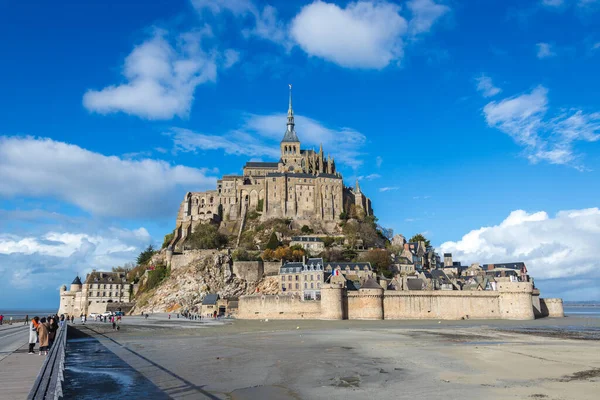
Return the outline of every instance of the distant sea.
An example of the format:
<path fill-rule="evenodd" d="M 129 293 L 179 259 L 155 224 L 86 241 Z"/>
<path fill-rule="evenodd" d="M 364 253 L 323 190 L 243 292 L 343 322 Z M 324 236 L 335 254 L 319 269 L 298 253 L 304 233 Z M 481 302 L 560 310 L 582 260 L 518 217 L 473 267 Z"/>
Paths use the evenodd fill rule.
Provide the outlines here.
<path fill-rule="evenodd" d="M 571 317 L 592 318 L 600 318 L 600 305 L 595 304 L 591 305 L 585 304 L 570 304 L 566 303 L 568 304 L 564 304 L 564 308 L 565 316 Z"/>
<path fill-rule="evenodd" d="M 54 314 L 58 311 L 58 307 L 54 309 L 46 310 L 6 310 L 0 309 L 0 314 L 4 315 L 4 320 L 5 322 L 9 321 L 11 316 L 15 320 L 23 320 L 27 314 L 30 319 L 36 316 L 42 317 Z"/>

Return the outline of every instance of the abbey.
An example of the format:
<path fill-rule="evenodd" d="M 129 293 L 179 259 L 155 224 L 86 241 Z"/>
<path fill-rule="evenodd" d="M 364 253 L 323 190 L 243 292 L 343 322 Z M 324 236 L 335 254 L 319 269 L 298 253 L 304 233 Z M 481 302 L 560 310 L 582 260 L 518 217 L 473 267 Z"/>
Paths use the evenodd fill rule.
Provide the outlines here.
<path fill-rule="evenodd" d="M 340 221 L 340 214 L 352 211 L 366 215 L 373 215 L 371 201 L 361 191 L 357 180 L 355 188 L 345 187 L 342 176 L 337 170 L 334 158 L 324 154 L 322 145 L 318 151 L 302 149 L 300 140 L 295 130 L 294 113 L 292 106 L 291 84 L 287 120 L 287 126 L 280 144 L 281 158 L 276 162 L 247 162 L 243 168 L 243 175 L 226 175 L 217 181 L 217 189 L 204 192 L 188 192 L 181 204 L 177 219 L 177 237 L 185 237 L 198 222 L 214 222 L 243 220 L 247 212 L 259 211 L 263 220 L 271 218 L 286 218 L 297 220 Z"/>

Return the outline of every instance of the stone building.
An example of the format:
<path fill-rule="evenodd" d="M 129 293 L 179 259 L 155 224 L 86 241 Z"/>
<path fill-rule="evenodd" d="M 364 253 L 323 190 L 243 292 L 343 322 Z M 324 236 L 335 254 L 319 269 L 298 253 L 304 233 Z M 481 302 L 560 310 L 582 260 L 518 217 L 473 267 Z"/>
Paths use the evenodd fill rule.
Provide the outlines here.
<path fill-rule="evenodd" d="M 87 276 L 84 284 L 78 276 L 74 279 L 69 289 L 64 284 L 60 290 L 60 304 L 58 313 L 78 316 L 82 314 L 88 315 L 93 312 L 105 312 L 109 303 L 129 303 L 132 293 L 133 285 L 127 281 L 125 272 L 98 272 L 94 271 Z"/>
<path fill-rule="evenodd" d="M 280 269 L 281 293 L 294 293 L 300 295 L 306 299 L 320 299 L 320 291 L 324 278 L 324 264 L 322 258 L 310 258 L 302 262 L 288 262 L 282 265 Z"/>
<path fill-rule="evenodd" d="M 355 188 L 345 187 L 342 176 L 337 170 L 334 158 L 325 154 L 321 145 L 318 151 L 310 149 L 302 149 L 300 140 L 295 130 L 294 112 L 292 106 L 291 84 L 290 90 L 287 126 L 280 144 L 280 159 L 275 162 L 247 162 L 243 168 L 243 175 L 226 175 L 217 181 L 217 189 L 203 192 L 188 192 L 181 203 L 177 218 L 175 236 L 170 244 L 174 249 L 179 248 L 198 222 L 243 221 L 247 212 L 260 212 L 262 220 L 273 218 L 289 218 L 295 220 L 333 222 L 339 221 L 342 213 L 351 209 L 358 210 L 366 215 L 373 215 L 371 200 L 361 191 L 358 181 Z"/>
<path fill-rule="evenodd" d="M 308 236 L 293 236 L 289 246 L 299 245 L 313 254 L 318 254 L 325 250 L 325 245 L 322 239 L 318 237 Z"/>

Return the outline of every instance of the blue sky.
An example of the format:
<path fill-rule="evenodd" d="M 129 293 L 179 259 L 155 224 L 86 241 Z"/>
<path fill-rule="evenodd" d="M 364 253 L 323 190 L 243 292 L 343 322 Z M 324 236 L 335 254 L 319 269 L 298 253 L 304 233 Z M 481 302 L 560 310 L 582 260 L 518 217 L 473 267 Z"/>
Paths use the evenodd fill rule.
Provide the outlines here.
<path fill-rule="evenodd" d="M 57 287 L 94 268 L 101 269 L 131 261 L 145 244 L 161 244 L 163 235 L 173 229 L 178 204 L 186 192 L 214 187 L 217 176 L 239 172 L 246 160 L 275 160 L 285 127 L 288 83 L 293 83 L 297 132 L 305 148 L 322 146 L 334 156 L 348 186 L 361 179 L 361 188 L 370 196 L 381 224 L 407 236 L 423 231 L 440 251 L 450 251 L 463 262 L 525 261 L 544 294 L 572 300 L 600 300 L 597 248 L 600 244 L 600 105 L 597 94 L 600 90 L 600 0 L 489 1 L 481 2 L 431 0 L 338 2 L 231 0 L 127 1 L 0 2 L 2 96 L 0 100 L 0 273 L 4 282 L 0 303 L 5 308 L 58 304 Z"/>

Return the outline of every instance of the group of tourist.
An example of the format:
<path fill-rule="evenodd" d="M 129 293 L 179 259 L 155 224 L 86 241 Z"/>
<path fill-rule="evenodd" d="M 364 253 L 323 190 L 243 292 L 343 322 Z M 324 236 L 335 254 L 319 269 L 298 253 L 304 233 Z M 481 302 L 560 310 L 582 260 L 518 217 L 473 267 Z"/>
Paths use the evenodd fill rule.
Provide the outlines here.
<path fill-rule="evenodd" d="M 61 314 L 60 318 L 56 315 L 45 317 L 41 317 L 36 316 L 30 321 L 29 338 L 29 354 L 34 354 L 34 348 L 37 342 L 39 344 L 39 355 L 48 355 L 48 352 L 54 342 L 58 328 L 64 326 L 65 316 Z M 28 315 L 25 317 L 25 324 L 29 319 Z"/>

